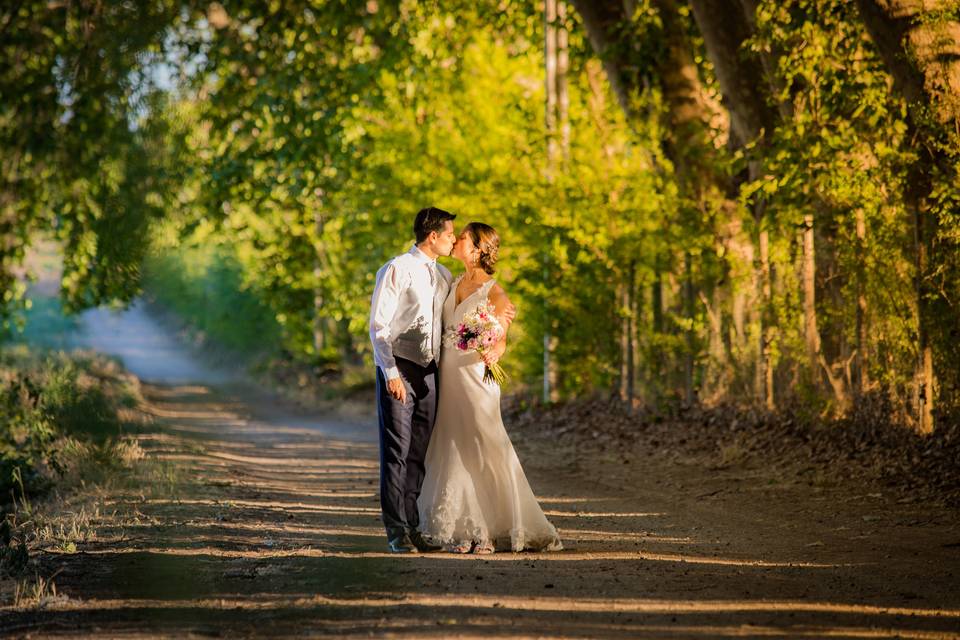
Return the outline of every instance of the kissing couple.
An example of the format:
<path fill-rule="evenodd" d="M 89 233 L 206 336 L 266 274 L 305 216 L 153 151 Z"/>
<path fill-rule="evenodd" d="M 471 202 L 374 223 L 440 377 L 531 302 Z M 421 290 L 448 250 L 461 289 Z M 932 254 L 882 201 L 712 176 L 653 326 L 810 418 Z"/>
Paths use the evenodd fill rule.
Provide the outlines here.
<path fill-rule="evenodd" d="M 453 214 L 431 206 L 418 212 L 414 222 L 415 245 L 379 268 L 371 303 L 370 328 L 376 370 L 380 449 L 380 494 L 382 514 L 390 551 L 400 553 L 439 551 L 485 554 L 500 550 L 562 550 L 562 543 L 554 526 L 547 520 L 528 483 L 500 416 L 500 385 L 485 380 L 487 367 L 494 367 L 507 348 L 506 333 L 517 312 L 502 286 L 493 279 L 500 241 L 494 228 L 472 221 L 455 234 Z M 482 350 L 464 350 L 451 342 L 461 324 L 478 315 L 492 315 L 502 330 L 499 339 Z M 461 262 L 466 270 L 457 279 L 436 258 L 449 255 Z"/>

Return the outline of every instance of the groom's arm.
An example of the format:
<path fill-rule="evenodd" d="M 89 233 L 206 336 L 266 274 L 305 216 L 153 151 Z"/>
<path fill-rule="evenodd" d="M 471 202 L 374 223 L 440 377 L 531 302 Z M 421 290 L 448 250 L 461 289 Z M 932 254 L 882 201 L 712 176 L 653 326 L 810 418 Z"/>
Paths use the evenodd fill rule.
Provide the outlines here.
<path fill-rule="evenodd" d="M 402 275 L 394 263 L 390 262 L 378 272 L 375 286 L 371 302 L 370 331 L 375 364 L 383 370 L 385 379 L 389 381 L 400 378 L 392 348 L 391 324 L 397 310 L 402 289 Z"/>

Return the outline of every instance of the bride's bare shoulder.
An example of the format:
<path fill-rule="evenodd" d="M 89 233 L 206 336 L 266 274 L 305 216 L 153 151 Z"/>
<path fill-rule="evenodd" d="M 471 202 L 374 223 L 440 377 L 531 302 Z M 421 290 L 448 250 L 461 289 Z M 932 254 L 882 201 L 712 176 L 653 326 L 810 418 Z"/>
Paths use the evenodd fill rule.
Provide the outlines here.
<path fill-rule="evenodd" d="M 509 298 L 505 290 L 498 282 L 494 282 L 491 286 L 488 295 L 489 299 L 495 304 L 499 301 L 509 302 Z"/>

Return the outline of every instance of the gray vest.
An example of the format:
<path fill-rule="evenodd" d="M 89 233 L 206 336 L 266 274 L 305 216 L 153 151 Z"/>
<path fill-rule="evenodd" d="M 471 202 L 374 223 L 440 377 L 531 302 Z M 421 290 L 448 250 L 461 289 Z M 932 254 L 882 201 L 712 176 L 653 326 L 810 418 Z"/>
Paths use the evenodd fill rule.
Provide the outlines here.
<path fill-rule="evenodd" d="M 402 323 L 405 328 L 395 333 L 396 337 L 391 343 L 394 356 L 406 359 L 425 367 L 435 360 L 439 362 L 443 327 L 442 318 L 443 305 L 449 290 L 449 284 L 437 266 L 436 271 L 436 285 L 434 290 L 432 326 L 427 326 L 427 321 L 422 315 Z M 415 294 L 409 287 L 401 296 L 399 305 L 401 309 L 415 307 L 411 303 Z"/>

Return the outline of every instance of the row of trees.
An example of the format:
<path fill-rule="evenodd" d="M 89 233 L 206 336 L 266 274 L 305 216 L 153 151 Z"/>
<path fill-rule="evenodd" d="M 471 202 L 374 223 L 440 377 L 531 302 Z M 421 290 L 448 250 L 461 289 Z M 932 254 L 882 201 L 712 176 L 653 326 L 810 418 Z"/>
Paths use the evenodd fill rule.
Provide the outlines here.
<path fill-rule="evenodd" d="M 646 3 L 576 2 L 595 49 L 604 57 L 608 73 L 628 116 L 635 98 L 657 84 L 672 129 L 662 144 L 674 167 L 683 208 L 706 225 L 715 246 L 693 277 L 707 318 L 703 392 L 729 394 L 732 370 L 753 373 L 753 396 L 770 408 L 801 383 L 815 392 L 827 391 L 836 410 L 847 410 L 859 396 L 876 389 L 894 397 L 922 431 L 932 430 L 935 402 L 956 403 L 958 314 L 957 213 L 960 110 L 960 6 L 955 2 L 931 2 L 798 0 L 776 3 L 753 0 L 693 0 L 687 5 L 667 0 Z M 653 39 L 658 43 L 642 65 L 636 43 Z M 722 96 L 722 106 L 711 100 L 711 82 Z"/>
<path fill-rule="evenodd" d="M 5 273 L 10 273 L 33 227 L 56 227 L 68 243 L 66 291 L 79 305 L 136 292 L 144 221 L 157 220 L 156 247 L 169 253 L 185 242 L 211 245 L 231 255 L 244 285 L 274 311 L 289 351 L 301 359 L 359 363 L 368 356 L 367 306 L 375 268 L 411 242 L 410 220 L 419 207 L 432 203 L 496 226 L 503 238 L 501 278 L 521 313 L 508 362 L 516 378 L 551 397 L 613 387 L 630 403 L 749 401 L 774 409 L 796 399 L 816 412 L 844 412 L 867 393 L 888 396 L 902 418 L 929 432 L 936 410 L 956 405 L 960 372 L 958 168 L 960 95 L 960 21 L 957 2 L 805 0 L 614 0 L 518 6 L 509 3 L 307 2 L 156 3 L 137 10 L 96 2 L 55 5 L 37 0 L 0 14 L 9 59 L 24 61 L 1 73 L 4 143 L 27 152 L 4 164 L 4 218 L 20 226 L 5 228 Z M 174 92 L 148 92 L 150 60 L 176 60 L 183 74 Z M 70 73 L 85 55 L 107 70 L 88 86 Z M 110 123 L 85 116 L 84 95 L 112 116 Z M 46 99 L 52 115 L 40 121 L 35 103 Z M 49 43 L 39 23 L 61 35 Z"/>
<path fill-rule="evenodd" d="M 152 90 L 151 62 L 163 57 L 166 30 L 180 17 L 178 2 L 117 3 L 96 1 L 58 2 L 24 0 L 5 3 L 0 8 L 0 273 L 3 327 L 8 328 L 23 303 L 24 281 L 18 277 L 26 249 L 38 234 L 54 234 L 63 243 L 65 268 L 61 290 L 67 307 L 73 311 L 115 299 L 129 299 L 137 293 L 139 267 L 148 245 L 150 220 L 162 216 L 170 172 L 156 159 L 165 157 L 160 147 L 166 140 L 161 121 L 141 119 L 157 96 Z"/>
<path fill-rule="evenodd" d="M 611 386 L 619 373 L 620 275 L 657 243 L 662 220 L 669 220 L 671 186 L 655 159 L 658 122 L 651 109 L 647 132 L 631 129 L 605 82 L 602 69 L 570 14 L 562 25 L 569 68 L 561 72 L 565 89 L 562 127 L 545 122 L 543 15 L 532 7 L 504 7 L 491 3 L 436 6 L 422 3 L 370 4 L 357 8 L 287 4 L 271 13 L 238 2 L 210 19 L 213 28 L 195 33 L 205 68 L 192 78 L 192 93 L 171 105 L 167 119 L 182 121 L 191 133 L 184 157 L 186 194 L 169 224 L 191 231 L 195 240 L 230 245 L 249 286 L 276 310 L 291 352 L 307 359 L 356 363 L 369 353 L 368 314 L 374 274 L 381 263 L 410 247 L 414 212 L 429 202 L 458 213 L 461 221 L 483 220 L 498 228 L 503 239 L 501 275 L 523 314 L 510 360 L 515 379 L 534 384 L 542 379 L 543 333 L 549 332 L 555 377 L 552 393 Z M 548 138 L 557 151 L 550 160 L 545 152 Z"/>

